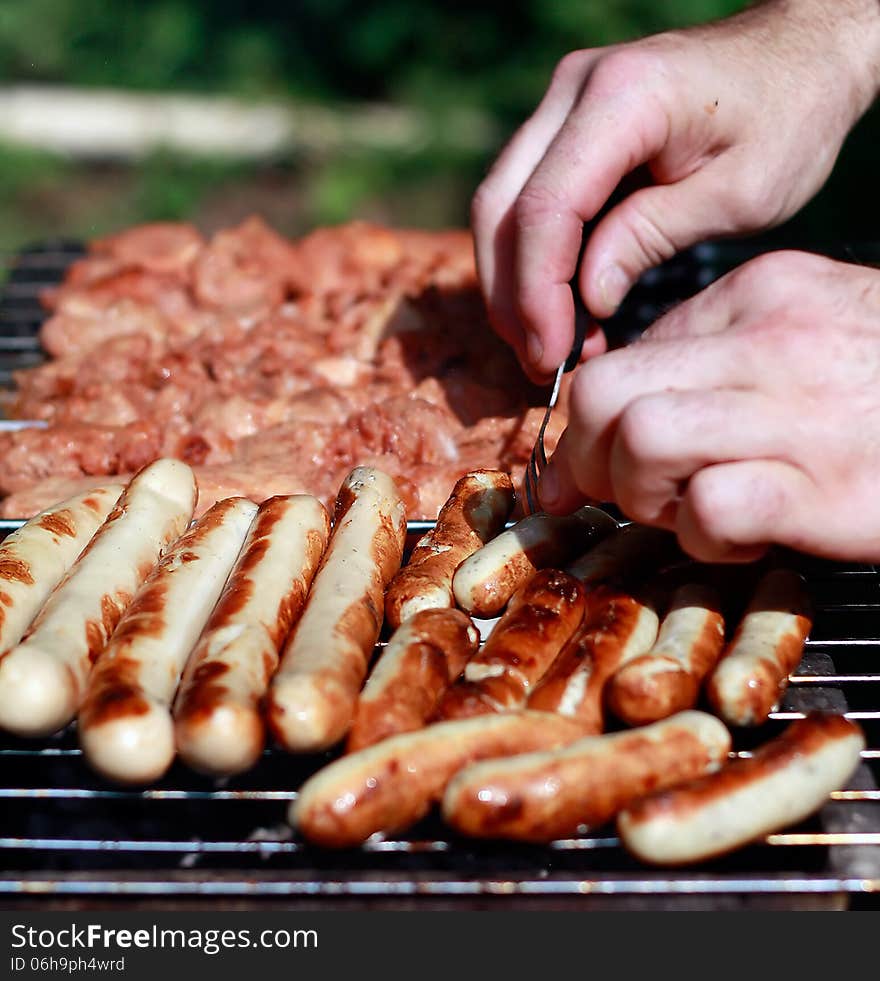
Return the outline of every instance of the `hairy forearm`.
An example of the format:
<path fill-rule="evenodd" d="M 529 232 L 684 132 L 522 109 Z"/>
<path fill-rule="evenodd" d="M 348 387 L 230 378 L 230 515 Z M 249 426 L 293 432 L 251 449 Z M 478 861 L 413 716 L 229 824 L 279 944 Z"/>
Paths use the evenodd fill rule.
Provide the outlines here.
<path fill-rule="evenodd" d="M 770 47 L 780 44 L 797 50 L 807 62 L 817 58 L 834 65 L 840 86 L 850 90 L 854 121 L 868 108 L 880 92 L 880 0 L 762 0 L 731 20 L 732 25 L 743 21 L 763 19 Z"/>

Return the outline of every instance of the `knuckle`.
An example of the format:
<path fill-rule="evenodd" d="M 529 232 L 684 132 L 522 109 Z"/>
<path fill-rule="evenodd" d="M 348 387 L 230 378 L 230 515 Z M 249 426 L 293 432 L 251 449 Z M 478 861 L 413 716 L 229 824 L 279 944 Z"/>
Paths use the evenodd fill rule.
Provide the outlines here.
<path fill-rule="evenodd" d="M 634 521 L 647 524 L 655 524 L 661 509 L 655 495 L 651 495 L 640 479 L 641 474 L 634 470 L 630 469 L 624 471 L 618 470 L 612 475 L 614 500 L 625 514 Z"/>
<path fill-rule="evenodd" d="M 470 214 L 472 225 L 478 225 L 484 224 L 496 217 L 501 209 L 501 202 L 492 179 L 487 179 L 480 184 L 473 195 L 470 207 Z"/>
<path fill-rule="evenodd" d="M 746 262 L 728 276 L 729 287 L 751 301 L 765 305 L 786 302 L 792 298 L 802 296 L 805 286 L 810 286 L 825 268 L 825 261 L 821 257 L 788 249 L 775 252 L 768 252 Z"/>
<path fill-rule="evenodd" d="M 619 489 L 615 484 L 615 489 L 617 502 L 622 511 L 635 522 L 648 525 L 656 525 L 660 519 L 663 510 L 661 504 L 646 495 L 635 487 Z"/>
<path fill-rule="evenodd" d="M 767 253 L 752 259 L 729 274 L 728 285 L 734 291 L 743 295 L 753 302 L 771 303 L 783 299 L 788 292 L 791 279 L 798 276 L 801 270 L 800 259 L 801 253 L 782 251 Z"/>
<path fill-rule="evenodd" d="M 662 396 L 649 396 L 639 398 L 627 406 L 621 415 L 615 436 L 614 492 L 617 503 L 634 520 L 650 524 L 655 523 L 671 499 L 671 489 L 661 476 L 670 454 L 667 437 L 667 428 L 661 410 Z"/>
<path fill-rule="evenodd" d="M 732 230 L 762 226 L 772 222 L 776 213 L 778 196 L 774 194 L 763 172 L 755 167 L 743 166 L 737 170 L 736 179 L 728 182 L 719 191 L 724 209 L 728 216 Z"/>
<path fill-rule="evenodd" d="M 551 80 L 551 87 L 562 88 L 568 88 L 582 80 L 586 72 L 589 61 L 590 52 L 586 50 L 577 50 L 568 53 L 560 59 L 553 72 Z"/>
<path fill-rule="evenodd" d="M 688 483 L 687 496 L 692 520 L 698 532 L 706 539 L 717 540 L 720 536 L 722 531 L 720 518 L 721 512 L 720 507 L 721 499 L 718 482 L 710 471 L 703 470 L 693 475 Z"/>
<path fill-rule="evenodd" d="M 682 546 L 692 557 L 702 561 L 712 561 L 728 552 L 729 546 L 726 536 L 722 506 L 722 492 L 714 473 L 705 469 L 693 475 L 689 481 L 685 497 L 689 521 L 679 529 L 679 539 Z"/>
<path fill-rule="evenodd" d="M 784 279 L 788 277 L 813 272 L 822 262 L 821 258 L 807 253 L 794 250 L 779 250 L 762 255 L 758 260 L 768 278 L 775 279 Z"/>
<path fill-rule="evenodd" d="M 754 477 L 739 487 L 735 503 L 731 498 L 726 484 L 727 476 L 709 469 L 696 473 L 690 480 L 686 495 L 689 518 L 686 527 L 681 529 L 679 536 L 683 548 L 694 557 L 702 561 L 718 561 L 740 548 L 756 546 L 761 540 L 761 529 L 780 527 L 790 509 L 791 503 L 783 487 L 775 485 L 773 481 L 759 480 Z"/>
<path fill-rule="evenodd" d="M 564 203 L 559 194 L 546 184 L 529 181 L 523 188 L 514 204 L 514 216 L 515 222 L 518 227 L 527 229 L 551 220 L 555 220 L 561 211 L 565 210 Z"/>
<path fill-rule="evenodd" d="M 605 94 L 614 95 L 655 79 L 666 71 L 664 58 L 660 50 L 644 44 L 632 44 L 612 51 L 600 59 L 593 71 L 590 80 L 590 87 L 594 94 Z"/>
<path fill-rule="evenodd" d="M 636 400 L 626 407 L 619 420 L 617 438 L 623 451 L 629 460 L 638 465 L 651 466 L 664 458 L 662 440 L 662 426 L 658 424 L 658 415 L 655 400 L 649 397 L 645 397 Z"/>
<path fill-rule="evenodd" d="M 612 48 L 599 61 L 590 78 L 591 87 L 595 84 L 596 90 L 607 90 L 609 94 L 631 91 L 634 87 L 658 95 L 663 102 L 671 104 L 686 91 L 683 86 L 690 84 L 681 67 L 692 62 L 693 44 L 686 33 L 668 31 Z"/>
<path fill-rule="evenodd" d="M 545 312 L 545 304 L 542 299 L 543 293 L 539 288 L 530 284 L 520 282 L 517 287 L 514 303 L 515 310 L 520 321 L 533 326 L 541 322 L 542 316 Z"/>
<path fill-rule="evenodd" d="M 644 343 L 660 342 L 686 335 L 689 331 L 689 327 L 694 319 L 693 312 L 697 309 L 697 305 L 693 299 L 688 299 L 677 303 L 669 309 L 657 320 L 644 330 L 635 343 Z"/>
<path fill-rule="evenodd" d="M 765 284 L 771 263 L 771 255 L 763 255 L 748 261 L 729 274 L 729 284 L 736 289 L 750 293 L 763 288 Z"/>

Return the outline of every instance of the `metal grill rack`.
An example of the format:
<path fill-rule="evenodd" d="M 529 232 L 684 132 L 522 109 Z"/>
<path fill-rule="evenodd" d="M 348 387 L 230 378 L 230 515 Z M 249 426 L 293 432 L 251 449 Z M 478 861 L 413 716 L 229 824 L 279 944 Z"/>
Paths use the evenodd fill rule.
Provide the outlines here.
<path fill-rule="evenodd" d="M 46 315 L 39 298 L 41 290 L 58 284 L 69 264 L 84 253 L 83 247 L 75 242 L 58 240 L 23 250 L 5 263 L 6 277 L 0 290 L 0 386 L 9 387 L 13 372 L 41 362 L 45 357 L 40 347 L 36 332 Z"/>
<path fill-rule="evenodd" d="M 176 765 L 161 782 L 144 790 L 113 788 L 85 768 L 73 731 L 43 741 L 0 739 L 0 896 L 21 902 L 38 896 L 85 901 L 108 897 L 141 902 L 158 898 L 376 906 L 626 906 L 844 906 L 856 897 L 859 905 L 871 905 L 880 893 L 880 674 L 875 670 L 880 652 L 880 577 L 874 567 L 843 567 L 807 562 L 806 569 L 818 607 L 815 629 L 783 705 L 757 733 L 738 733 L 735 752 L 742 756 L 807 709 L 841 710 L 864 727 L 869 741 L 859 770 L 817 816 L 724 859 L 689 870 L 649 870 L 627 856 L 609 828 L 544 847 L 475 843 L 453 836 L 435 819 L 427 820 L 407 835 L 369 842 L 361 849 L 332 854 L 303 844 L 284 825 L 284 813 L 302 781 L 331 756 L 292 757 L 270 747 L 254 771 L 219 786 Z"/>
<path fill-rule="evenodd" d="M 445 908 L 793 908 L 880 908 L 880 575 L 873 566 L 847 566 L 802 559 L 817 609 L 816 625 L 782 707 L 756 732 L 735 734 L 738 756 L 779 732 L 788 721 L 813 708 L 843 712 L 863 726 L 869 741 L 860 768 L 815 817 L 724 858 L 689 869 L 657 870 L 644 867 L 624 852 L 610 827 L 544 847 L 471 842 L 454 836 L 434 817 L 404 836 L 369 841 L 363 848 L 335 853 L 312 848 L 296 838 L 284 822 L 285 809 L 303 780 L 331 756 L 292 757 L 270 748 L 255 769 L 220 786 L 176 764 L 162 781 L 144 790 L 115 788 L 91 773 L 82 761 L 74 730 L 40 742 L 0 736 L 0 894 L 5 905 L 86 906 L 93 904 L 251 906 Z M 12 305 L 21 325 L 29 317 L 25 288 L 7 293 L 18 280 L 14 269 L 0 306 L 0 329 L 9 335 L 1 357 L 39 356 L 6 319 Z M 32 284 L 57 282 L 61 249 L 37 261 L 24 254 Z M 19 524 L 0 521 L 0 535 Z M 41 314 L 32 306 L 31 333 Z M 424 523 L 413 523 L 412 534 L 424 530 Z"/>

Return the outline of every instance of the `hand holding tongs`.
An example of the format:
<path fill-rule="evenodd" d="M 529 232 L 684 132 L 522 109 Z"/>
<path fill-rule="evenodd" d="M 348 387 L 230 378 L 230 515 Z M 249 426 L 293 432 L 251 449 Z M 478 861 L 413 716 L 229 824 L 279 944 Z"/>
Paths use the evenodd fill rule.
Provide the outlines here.
<path fill-rule="evenodd" d="M 589 314 L 583 302 L 578 282 L 578 276 L 588 241 L 593 230 L 608 213 L 631 193 L 644 185 L 638 169 L 624 178 L 595 216 L 583 225 L 581 243 L 575 267 L 575 273 L 569 284 L 573 295 L 575 314 L 575 333 L 573 347 L 566 361 L 558 368 L 548 404 L 525 474 L 523 486 L 525 498 L 523 510 L 525 514 L 535 513 L 540 508 L 537 491 L 539 476 L 548 463 L 544 444 L 544 436 L 551 413 L 558 399 L 562 376 L 576 367 L 579 361 L 588 326 L 591 322 L 598 323 Z"/>

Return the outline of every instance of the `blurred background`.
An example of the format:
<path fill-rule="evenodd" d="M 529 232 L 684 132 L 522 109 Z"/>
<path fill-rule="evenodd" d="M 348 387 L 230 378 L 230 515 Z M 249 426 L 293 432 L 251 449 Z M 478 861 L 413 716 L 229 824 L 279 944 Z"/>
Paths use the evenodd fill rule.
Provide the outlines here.
<path fill-rule="evenodd" d="M 540 99 L 557 59 L 571 49 L 608 43 L 726 15 L 745 5 L 735 0 L 383 0 L 167 0 L 115 3 L 102 0 L 1 0 L 0 25 L 0 250 L 51 237 L 88 237 L 143 220 L 190 218 L 207 232 L 257 211 L 286 234 L 355 217 L 426 227 L 465 224 L 472 191 L 499 148 Z M 874 209 L 867 207 L 880 162 L 880 122 L 873 111 L 851 136 L 831 181 L 814 204 L 773 236 L 773 243 L 867 242 L 876 236 Z"/>

